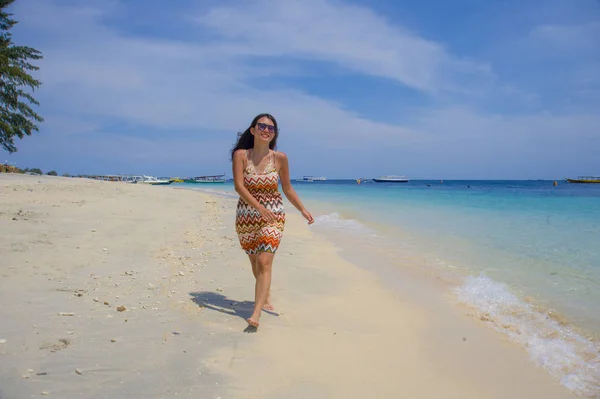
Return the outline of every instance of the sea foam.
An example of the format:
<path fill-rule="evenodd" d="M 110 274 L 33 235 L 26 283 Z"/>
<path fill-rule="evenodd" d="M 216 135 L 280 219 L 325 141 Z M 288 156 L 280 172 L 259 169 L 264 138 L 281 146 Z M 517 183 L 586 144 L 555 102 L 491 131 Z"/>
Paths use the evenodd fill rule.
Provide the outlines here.
<path fill-rule="evenodd" d="M 359 221 L 354 219 L 349 219 L 341 217 L 339 213 L 333 211 L 333 213 L 316 217 L 314 224 L 315 226 L 330 229 L 332 229 L 346 233 L 357 235 L 368 235 L 374 237 L 376 237 L 375 231 Z"/>
<path fill-rule="evenodd" d="M 510 340 L 526 348 L 534 362 L 549 371 L 549 373 L 558 378 L 563 385 L 578 395 L 586 397 L 598 397 L 600 393 L 600 348 L 597 343 L 592 342 L 553 315 L 551 311 L 545 311 L 513 294 L 507 286 L 483 275 L 467 277 L 463 285 L 455 289 L 459 301 L 478 310 L 480 319 L 490 323 L 497 330 L 507 335 Z"/>

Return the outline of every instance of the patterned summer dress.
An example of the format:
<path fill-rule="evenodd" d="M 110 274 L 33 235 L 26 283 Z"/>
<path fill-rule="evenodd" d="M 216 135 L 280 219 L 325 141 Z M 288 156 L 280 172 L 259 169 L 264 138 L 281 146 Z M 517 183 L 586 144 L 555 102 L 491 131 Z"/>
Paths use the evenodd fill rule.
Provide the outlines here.
<path fill-rule="evenodd" d="M 281 194 L 278 190 L 279 177 L 275 165 L 275 153 L 271 151 L 269 157 L 269 162 L 264 172 L 260 174 L 256 172 L 252 159 L 252 149 L 246 151 L 247 165 L 244 171 L 244 185 L 256 200 L 276 215 L 276 222 L 269 224 L 261 217 L 259 212 L 242 198 L 238 201 L 236 213 L 236 231 L 243 250 L 248 254 L 256 254 L 260 252 L 276 253 L 281 240 L 285 222 L 285 211 Z"/>

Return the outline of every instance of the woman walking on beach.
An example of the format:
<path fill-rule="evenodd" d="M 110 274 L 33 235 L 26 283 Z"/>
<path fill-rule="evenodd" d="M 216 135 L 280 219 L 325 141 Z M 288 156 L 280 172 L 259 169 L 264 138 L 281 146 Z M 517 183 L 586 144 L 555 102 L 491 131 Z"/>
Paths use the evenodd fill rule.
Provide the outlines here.
<path fill-rule="evenodd" d="M 248 254 L 256 281 L 255 288 L 255 302 L 253 312 L 247 321 L 250 326 L 258 327 L 262 309 L 273 310 L 270 298 L 271 273 L 274 256 L 279 246 L 285 223 L 285 213 L 282 197 L 278 189 L 279 179 L 286 198 L 297 208 L 311 225 L 315 220 L 303 205 L 291 185 L 289 172 L 288 159 L 284 153 L 275 151 L 277 138 L 279 134 L 275 118 L 269 114 L 259 114 L 253 120 L 248 129 L 238 137 L 238 141 L 232 151 L 233 173 L 235 190 L 240 196 L 236 212 L 236 230 L 242 249 Z"/>

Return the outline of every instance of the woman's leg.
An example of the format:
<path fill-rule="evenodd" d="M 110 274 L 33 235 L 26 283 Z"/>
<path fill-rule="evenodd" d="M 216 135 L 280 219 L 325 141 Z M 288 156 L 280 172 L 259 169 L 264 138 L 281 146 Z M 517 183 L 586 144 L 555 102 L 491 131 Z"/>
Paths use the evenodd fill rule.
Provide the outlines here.
<path fill-rule="evenodd" d="M 257 270 L 257 261 L 258 255 L 256 254 L 248 254 L 250 262 L 251 262 L 252 270 L 253 274 L 256 280 L 258 271 Z M 271 311 L 275 310 L 271 302 L 270 289 L 269 292 L 267 296 L 267 299 L 263 307 L 263 309 L 270 311 Z"/>
<path fill-rule="evenodd" d="M 248 319 L 248 323 L 254 326 L 258 326 L 261 313 L 264 305 L 266 304 L 270 289 L 272 265 L 274 257 L 274 253 L 262 252 L 257 255 L 256 262 L 256 270 L 255 303 L 252 316 Z"/>
<path fill-rule="evenodd" d="M 257 258 L 257 254 L 248 254 L 249 259 L 251 263 L 253 275 L 254 275 L 255 279 L 257 278 L 256 262 Z"/>

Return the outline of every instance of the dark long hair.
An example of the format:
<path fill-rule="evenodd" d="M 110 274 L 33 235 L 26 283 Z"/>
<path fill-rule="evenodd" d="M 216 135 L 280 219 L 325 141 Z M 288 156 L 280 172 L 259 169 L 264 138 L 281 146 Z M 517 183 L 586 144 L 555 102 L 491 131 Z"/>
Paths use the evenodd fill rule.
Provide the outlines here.
<path fill-rule="evenodd" d="M 274 125 L 275 132 L 273 138 L 269 144 L 269 148 L 272 150 L 276 149 L 276 144 L 279 132 L 277 123 L 275 118 L 271 115 L 267 113 L 263 113 L 256 116 L 252 121 L 249 127 L 242 133 L 238 132 L 238 137 L 237 141 L 235 145 L 231 151 L 231 158 L 233 161 L 233 156 L 236 150 L 241 149 L 249 149 L 254 147 L 254 137 L 250 131 L 250 128 L 255 127 L 257 123 L 261 118 L 266 117 L 272 121 Z"/>

